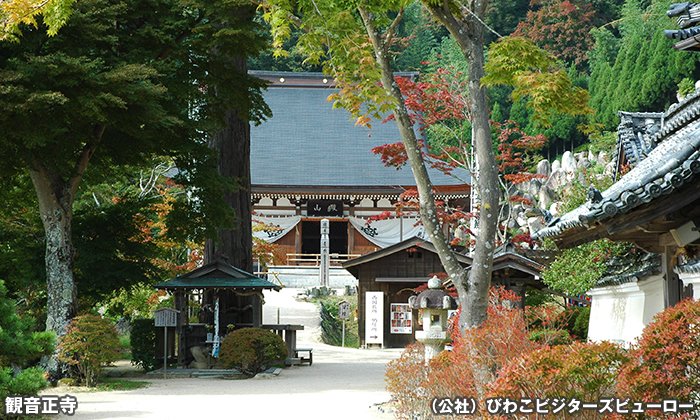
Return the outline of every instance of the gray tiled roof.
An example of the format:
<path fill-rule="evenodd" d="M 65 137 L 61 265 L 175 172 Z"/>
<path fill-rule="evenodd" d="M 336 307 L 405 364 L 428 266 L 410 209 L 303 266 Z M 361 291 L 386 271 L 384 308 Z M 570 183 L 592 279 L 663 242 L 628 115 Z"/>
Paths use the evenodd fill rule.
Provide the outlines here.
<path fill-rule="evenodd" d="M 253 185 L 294 186 L 410 186 L 416 184 L 409 166 L 400 170 L 384 167 L 379 156 L 372 153 L 371 149 L 377 146 L 402 141 L 395 122 L 382 123 L 378 121 L 373 122 L 372 129 L 355 125 L 348 112 L 342 109 L 333 109 L 333 104 L 326 99 L 334 91 L 330 88 L 308 87 L 280 88 L 270 87 L 265 94 L 265 99 L 273 113 L 273 117 L 259 126 L 251 128 L 251 173 Z M 460 180 L 431 169 L 430 174 L 433 185 L 459 185 L 470 182 L 468 172 L 460 171 Z"/>
<path fill-rule="evenodd" d="M 679 274 L 696 274 L 700 273 L 700 257 L 689 261 L 684 264 L 675 266 L 673 271 Z"/>
<path fill-rule="evenodd" d="M 642 280 L 650 276 L 661 272 L 661 256 L 657 254 L 651 254 L 638 252 L 638 253 L 623 257 L 616 257 L 611 260 L 602 278 L 597 281 L 596 287 L 600 287 L 625 284 Z"/>
<path fill-rule="evenodd" d="M 656 146 L 654 136 L 660 129 L 663 123 L 663 113 L 633 113 L 621 111 L 617 113 L 621 120 L 617 130 L 618 140 L 618 144 L 624 151 L 627 162 L 633 167 L 647 156 Z M 620 155 L 617 158 L 619 168 L 620 162 L 619 163 Z"/>
<path fill-rule="evenodd" d="M 531 235 L 535 239 L 558 236 L 575 227 L 585 227 L 594 222 L 612 218 L 619 214 L 626 213 L 638 206 L 664 197 L 690 182 L 697 182 L 696 174 L 700 172 L 700 115 L 700 91 L 696 91 L 679 104 L 673 104 L 663 116 L 663 125 L 660 131 L 653 136 L 653 140 L 658 146 L 649 153 L 647 158 L 638 163 L 631 171 L 602 193 L 602 200 L 595 202 L 590 201 Z"/>

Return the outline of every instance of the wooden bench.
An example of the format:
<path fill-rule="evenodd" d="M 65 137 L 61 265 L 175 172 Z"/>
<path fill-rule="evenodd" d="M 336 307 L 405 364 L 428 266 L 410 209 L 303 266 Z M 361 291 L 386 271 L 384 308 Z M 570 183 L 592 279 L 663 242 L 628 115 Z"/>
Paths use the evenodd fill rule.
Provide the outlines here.
<path fill-rule="evenodd" d="M 301 364 L 302 363 L 308 362 L 310 367 L 312 365 L 313 361 L 313 353 L 312 355 L 313 349 L 311 348 L 296 348 L 294 352 L 294 357 L 299 359 Z M 301 353 L 307 353 L 309 357 L 303 357 L 298 354 Z"/>

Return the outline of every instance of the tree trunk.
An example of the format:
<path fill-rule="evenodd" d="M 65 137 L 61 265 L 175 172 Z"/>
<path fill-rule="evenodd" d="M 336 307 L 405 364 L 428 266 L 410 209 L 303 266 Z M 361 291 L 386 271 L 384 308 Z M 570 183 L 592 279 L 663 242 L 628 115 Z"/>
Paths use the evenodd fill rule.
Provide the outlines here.
<path fill-rule="evenodd" d="M 77 292 L 73 277 L 74 251 L 71 237 L 72 229 L 72 206 L 74 199 L 70 183 L 66 183 L 59 177 L 43 169 L 37 170 L 29 170 L 37 195 L 40 208 L 40 214 L 45 231 L 46 241 L 46 252 L 45 257 L 47 288 L 47 312 L 46 331 L 53 331 L 59 336 L 63 335 L 68 324 L 77 311 Z"/>
<path fill-rule="evenodd" d="M 207 263 L 219 258 L 242 270 L 252 273 L 254 269 L 252 251 L 252 208 L 250 162 L 250 123 L 240 118 L 238 111 L 234 109 L 226 111 L 226 128 L 211 136 L 209 147 L 218 152 L 217 167 L 219 175 L 234 179 L 238 185 L 236 190 L 225 194 L 224 199 L 231 206 L 235 213 L 234 225 L 232 229 L 218 229 L 218 241 L 206 240 L 204 262 Z M 261 322 L 260 304 L 258 296 L 240 296 L 231 291 L 218 291 L 223 325 L 239 323 L 253 324 Z M 237 57 L 233 59 L 237 67 L 247 73 L 246 58 Z M 204 303 L 213 303 L 213 292 L 204 296 Z"/>
<path fill-rule="evenodd" d="M 401 93 L 390 66 L 388 47 L 386 40 L 374 28 L 371 16 L 368 12 L 360 8 L 359 10 L 373 45 L 377 61 L 382 73 L 382 83 L 396 100 L 395 116 L 416 182 L 420 200 L 421 219 L 448 275 L 457 289 L 462 310 L 459 322 L 461 331 L 480 325 L 486 320 L 498 215 L 498 200 L 499 196 L 498 177 L 491 141 L 488 108 L 485 89 L 481 87 L 480 80 L 483 75 L 483 41 L 482 32 L 478 32 L 478 36 L 469 38 L 469 49 L 478 53 L 467 56 L 469 67 L 469 86 L 471 98 L 471 113 L 475 136 L 474 141 L 477 153 L 478 167 L 478 188 L 482 203 L 479 216 L 479 229 L 473 263 L 468 275 L 458 262 L 445 234 L 440 228 L 432 185 Z"/>
<path fill-rule="evenodd" d="M 236 191 L 226 193 L 224 199 L 231 206 L 235 213 L 234 225 L 232 229 L 218 229 L 218 241 L 208 240 L 205 247 L 205 263 L 213 261 L 218 254 L 226 256 L 229 264 L 248 272 L 253 272 L 252 245 L 252 226 L 251 222 L 252 206 L 250 170 L 250 126 L 248 122 L 239 118 L 236 110 L 228 110 L 226 117 L 227 126 L 221 131 L 213 135 L 210 142 L 210 147 L 219 153 L 217 164 L 219 174 L 225 177 L 235 179 L 238 184 Z"/>
<path fill-rule="evenodd" d="M 46 242 L 46 251 L 45 258 L 47 289 L 47 313 L 46 330 L 55 332 L 57 338 L 63 336 L 70 321 L 77 313 L 78 308 L 77 289 L 73 279 L 74 249 L 72 242 L 72 228 L 73 206 L 77 189 L 85 169 L 94 151 L 94 145 L 88 143 L 83 149 L 74 167 L 73 176 L 66 181 L 57 173 L 49 169 L 36 158 L 28 168 L 37 195 L 40 211 L 40 216 L 45 230 Z M 53 377 L 61 376 L 61 370 L 55 355 L 46 361 L 48 370 Z M 95 127 L 93 136 L 96 144 L 101 137 L 105 127 L 100 125 Z"/>
<path fill-rule="evenodd" d="M 470 110 L 474 136 L 472 140 L 477 154 L 477 186 L 481 205 L 479 209 L 478 232 L 473 258 L 473 262 L 468 281 L 460 283 L 455 282 L 462 306 L 460 325 L 461 329 L 474 327 L 484 322 L 487 316 L 488 300 L 493 264 L 493 257 L 498 219 L 498 208 L 500 191 L 498 181 L 498 173 L 492 146 L 489 117 L 489 111 L 486 90 L 481 84 L 481 79 L 484 75 L 484 25 L 477 18 L 482 20 L 485 13 L 487 2 L 483 0 L 477 0 L 469 3 L 472 14 L 466 13 L 461 20 L 455 19 L 447 4 L 426 4 L 432 15 L 446 27 L 459 46 L 468 62 L 468 81 L 471 100 Z"/>
<path fill-rule="evenodd" d="M 416 183 L 419 194 L 421 220 L 433 244 L 448 275 L 455 284 L 463 283 L 467 276 L 466 271 L 458 262 L 438 219 L 433 189 L 417 139 L 402 95 L 391 69 L 387 45 L 374 26 L 370 15 L 365 9 L 359 9 L 366 28 L 374 47 L 376 59 L 380 67 L 382 83 L 396 101 L 394 113 Z"/>

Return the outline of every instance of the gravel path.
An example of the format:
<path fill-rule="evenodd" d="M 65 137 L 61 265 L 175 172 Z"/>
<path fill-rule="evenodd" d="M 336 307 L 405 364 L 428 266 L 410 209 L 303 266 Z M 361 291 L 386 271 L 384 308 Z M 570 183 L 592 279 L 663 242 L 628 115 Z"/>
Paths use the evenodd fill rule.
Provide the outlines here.
<path fill-rule="evenodd" d="M 230 380 L 193 378 L 171 379 L 146 378 L 152 384 L 147 388 L 129 391 L 93 392 L 76 393 L 67 388 L 46 390 L 44 395 L 70 394 L 78 397 L 78 408 L 72 419 L 79 420 L 164 419 L 245 419 L 249 418 L 268 419 L 392 419 L 393 415 L 381 412 L 372 405 L 387 402 L 391 396 L 385 391 L 384 373 L 386 363 L 399 355 L 401 351 L 396 349 L 376 350 L 362 350 L 333 347 L 318 343 L 318 317 L 315 305 L 294 300 L 298 289 L 284 289 L 280 292 L 265 293 L 264 323 L 277 323 L 277 308 L 280 307 L 280 323 L 305 324 L 298 338 L 298 347 L 314 347 L 314 361 L 312 366 L 305 365 L 284 369 L 279 376 L 265 379 Z"/>

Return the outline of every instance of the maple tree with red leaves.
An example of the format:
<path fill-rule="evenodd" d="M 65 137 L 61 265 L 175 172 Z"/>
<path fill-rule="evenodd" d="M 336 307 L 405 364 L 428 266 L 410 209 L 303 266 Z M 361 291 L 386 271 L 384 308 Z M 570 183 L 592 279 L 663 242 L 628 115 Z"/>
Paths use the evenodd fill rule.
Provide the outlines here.
<path fill-rule="evenodd" d="M 454 121 L 464 121 L 469 119 L 468 109 L 469 103 L 464 85 L 454 81 L 460 79 L 459 74 L 454 74 L 445 69 L 439 68 L 434 74 L 428 75 L 428 81 L 416 82 L 407 78 L 397 77 L 397 82 L 403 94 L 412 122 L 419 127 L 424 136 L 436 125 L 450 127 Z M 542 134 L 531 136 L 522 131 L 514 121 L 509 120 L 502 123 L 492 121 L 492 125 L 496 130 L 498 144 L 496 158 L 501 176 L 499 180 L 503 191 L 508 191 L 507 184 L 517 184 L 546 176 L 526 172 L 528 154 L 543 147 L 548 140 Z M 439 149 L 423 139 L 418 139 L 425 162 L 428 166 L 444 173 L 454 175 L 454 168 L 465 168 L 475 177 L 471 160 L 471 144 L 463 139 L 453 131 L 453 145 L 441 145 Z M 450 206 L 448 202 L 437 199 L 436 206 L 440 223 L 458 227 L 461 232 L 452 239 L 451 245 L 472 245 L 474 233 L 468 226 L 468 221 L 477 215 L 457 206 Z M 400 169 L 409 162 L 403 142 L 383 145 L 373 148 L 372 152 L 378 155 L 385 166 Z M 418 192 L 414 189 L 409 189 L 400 195 L 399 201 L 395 203 L 396 213 L 386 212 L 371 217 L 367 222 L 420 212 Z M 499 242 L 504 243 L 510 235 L 506 228 L 510 215 L 502 210 L 500 216 Z M 516 234 L 510 240 L 517 239 L 516 247 L 524 243 L 531 247 L 534 243 L 527 234 Z M 515 195 L 508 198 L 509 202 L 535 205 L 529 199 Z M 393 120 L 393 115 L 384 120 L 389 121 Z"/>
<path fill-rule="evenodd" d="M 590 3 L 577 0 L 531 0 L 531 10 L 527 12 L 526 21 L 520 22 L 513 36 L 523 36 L 531 40 L 540 47 L 552 53 L 559 59 L 579 66 L 587 64 L 588 59 L 587 55 L 594 45 L 594 40 L 590 30 L 595 27 L 594 21 L 595 11 Z"/>

